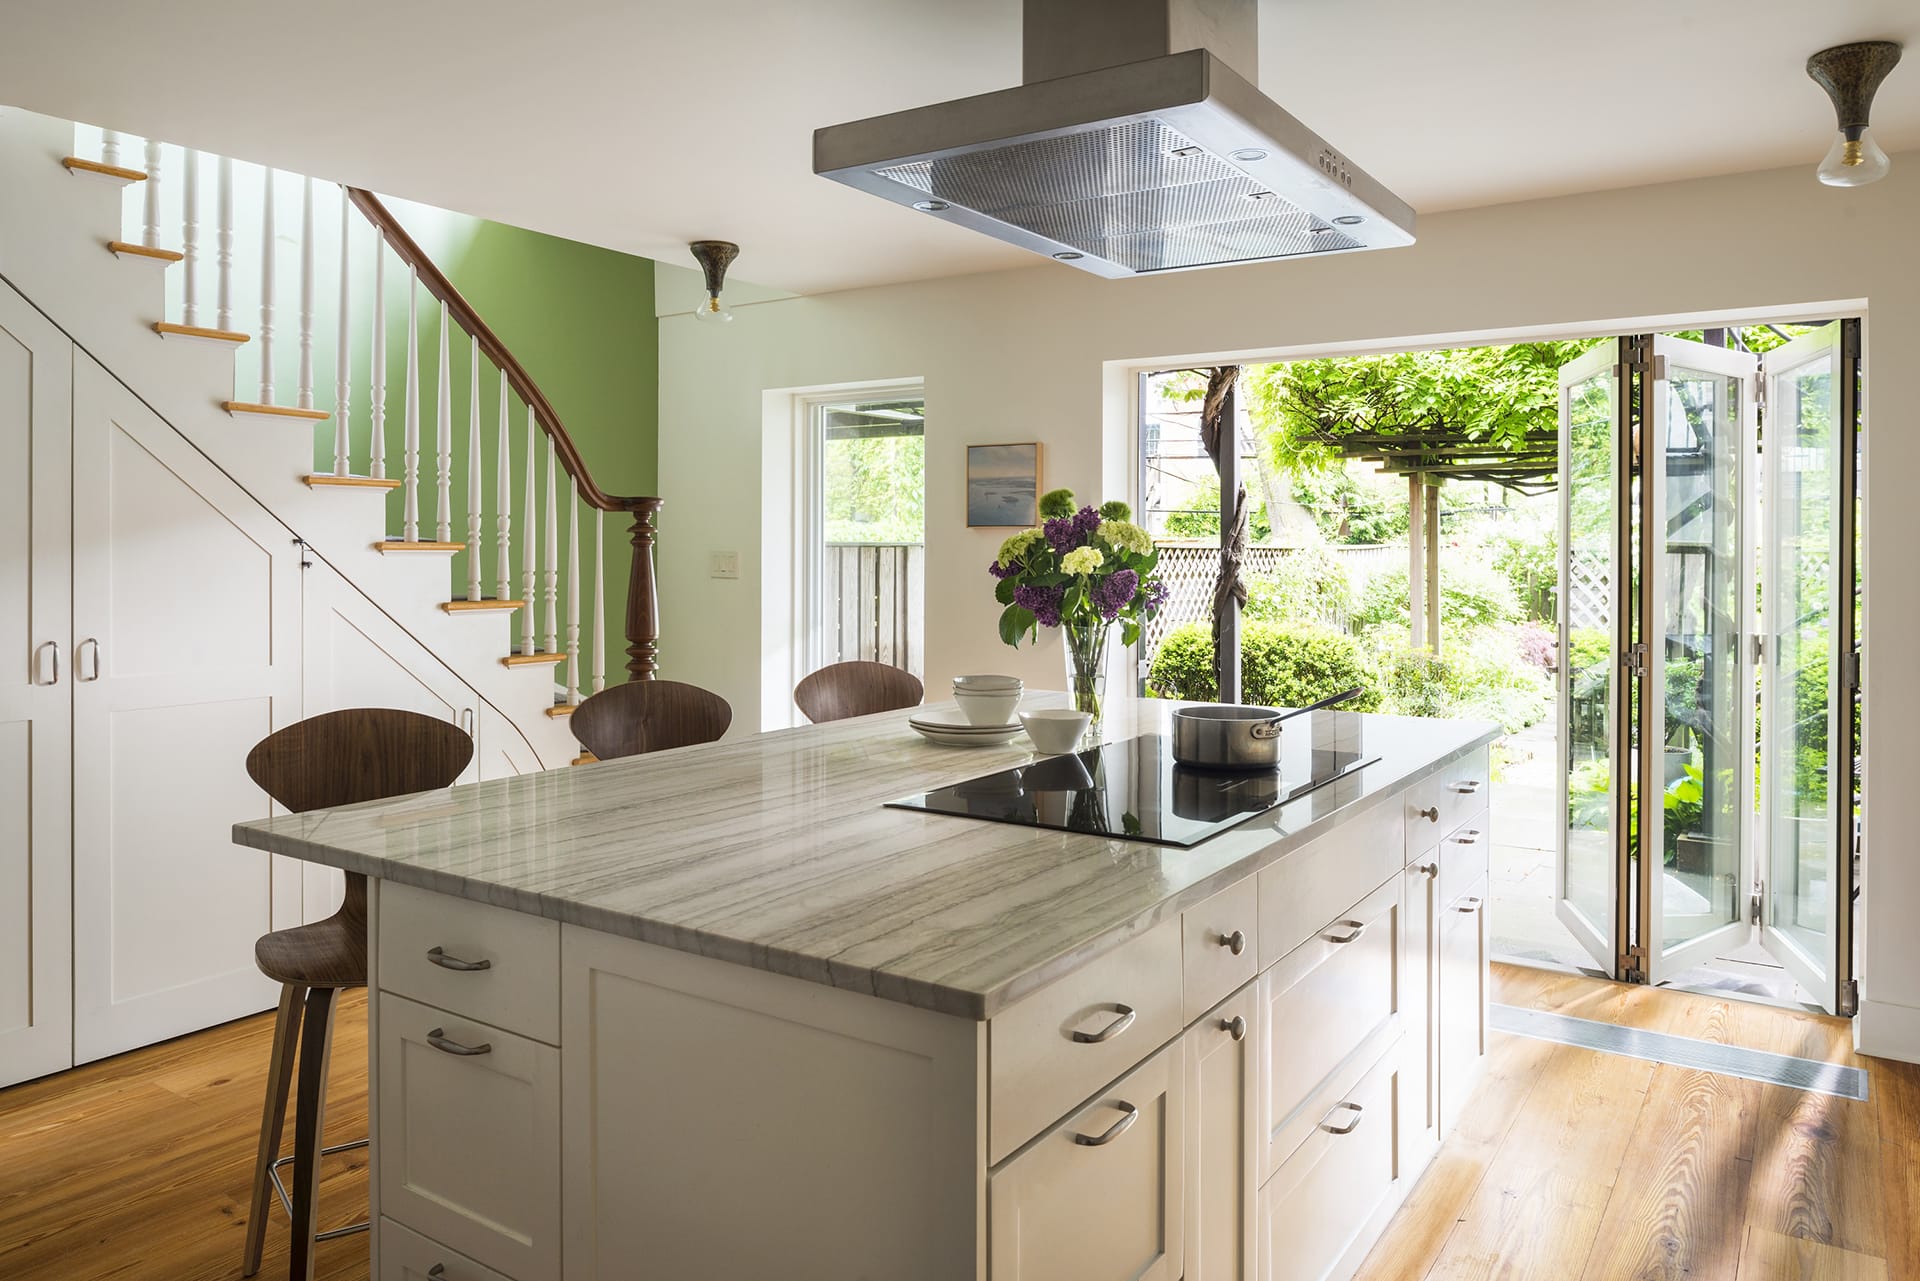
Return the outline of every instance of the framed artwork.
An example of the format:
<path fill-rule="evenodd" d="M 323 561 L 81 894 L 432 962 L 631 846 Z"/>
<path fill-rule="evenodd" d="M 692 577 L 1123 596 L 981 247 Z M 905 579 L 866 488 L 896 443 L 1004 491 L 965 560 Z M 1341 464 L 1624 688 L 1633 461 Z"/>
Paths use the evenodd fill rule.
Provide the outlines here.
<path fill-rule="evenodd" d="M 966 507 L 968 527 L 1030 527 L 1037 524 L 1037 499 L 1042 491 L 1040 443 L 1029 443 L 968 446 Z"/>

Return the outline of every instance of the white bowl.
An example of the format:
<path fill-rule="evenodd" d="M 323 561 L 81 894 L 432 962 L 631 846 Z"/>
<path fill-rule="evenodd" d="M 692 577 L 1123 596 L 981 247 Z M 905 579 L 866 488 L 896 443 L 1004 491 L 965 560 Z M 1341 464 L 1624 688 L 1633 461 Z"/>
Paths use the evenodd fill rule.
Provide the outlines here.
<path fill-rule="evenodd" d="M 1023 681 L 1017 677 L 1005 675 L 979 674 L 954 677 L 952 684 L 955 693 L 969 692 L 973 693 L 1000 692 L 1008 690 L 1018 691 L 1023 689 Z"/>
<path fill-rule="evenodd" d="M 979 691 L 955 689 L 954 702 L 971 724 L 978 726 L 999 726 L 1010 725 L 1022 694 L 1022 689 L 1012 688 Z"/>
<path fill-rule="evenodd" d="M 1075 751 L 1091 720 L 1090 713 L 1070 709 L 1050 708 L 1019 713 L 1019 719 L 1036 748 L 1043 753 L 1059 755 Z"/>

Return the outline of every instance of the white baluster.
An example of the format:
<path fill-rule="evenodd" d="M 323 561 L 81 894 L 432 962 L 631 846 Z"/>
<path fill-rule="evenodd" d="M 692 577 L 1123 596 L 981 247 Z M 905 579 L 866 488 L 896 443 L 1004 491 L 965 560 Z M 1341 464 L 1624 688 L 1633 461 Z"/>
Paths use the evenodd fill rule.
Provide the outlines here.
<path fill-rule="evenodd" d="M 197 287 L 199 222 L 199 181 L 200 153 L 190 149 L 185 152 L 183 178 L 183 308 L 182 323 L 191 327 L 200 325 Z"/>
<path fill-rule="evenodd" d="M 274 187 L 274 171 L 269 168 L 264 173 L 262 228 L 262 266 L 259 343 L 260 361 L 260 379 L 259 404 L 274 405 L 274 366 L 273 357 L 276 238 Z"/>
<path fill-rule="evenodd" d="M 592 693 L 599 693 L 606 688 L 606 631 L 605 616 L 606 578 L 604 567 L 604 534 L 605 512 L 595 507 L 593 519 L 595 536 L 594 574 L 592 591 L 594 604 L 592 619 Z"/>
<path fill-rule="evenodd" d="M 313 327 L 315 311 L 315 247 L 313 178 L 303 177 L 302 196 L 300 303 L 298 347 L 299 355 L 297 378 L 297 407 L 311 411 L 314 405 L 313 382 Z"/>
<path fill-rule="evenodd" d="M 385 479 L 386 356 L 384 305 L 384 266 L 386 251 L 385 240 L 376 227 L 374 241 L 374 280 L 372 310 L 372 330 L 370 360 L 370 478 Z"/>
<path fill-rule="evenodd" d="M 216 327 L 223 331 L 232 331 L 232 270 L 234 231 L 232 182 L 232 160 L 222 155 L 217 161 L 216 224 Z"/>
<path fill-rule="evenodd" d="M 436 541 L 447 542 L 451 540 L 451 525 L 450 520 L 452 433 L 448 319 L 445 302 L 440 305 L 438 396 L 436 415 L 436 512 L 435 517 Z"/>
<path fill-rule="evenodd" d="M 403 540 L 410 541 L 418 540 L 418 490 L 420 441 L 417 295 L 418 291 L 417 269 L 410 269 L 408 284 L 408 313 L 406 343 L 406 371 L 403 455 Z"/>
<path fill-rule="evenodd" d="M 522 569 L 521 654 L 536 653 L 535 635 L 536 583 L 535 572 L 538 538 L 536 478 L 538 467 L 536 414 L 529 404 L 527 416 L 527 439 L 524 486 Z"/>
<path fill-rule="evenodd" d="M 470 337 L 470 374 L 468 451 L 467 520 L 467 537 L 468 599 L 477 601 L 484 596 L 482 581 L 483 472 L 480 439 L 479 379 L 480 355 L 477 337 Z"/>
<path fill-rule="evenodd" d="M 150 139 L 145 142 L 145 160 L 147 179 L 142 185 L 144 201 L 143 236 L 142 242 L 146 247 L 160 247 L 161 144 L 157 141 Z"/>
<path fill-rule="evenodd" d="M 558 652 L 557 597 L 558 591 L 558 513 L 557 490 L 558 459 L 553 442 L 549 436 L 547 455 L 545 533 L 543 572 L 544 619 L 543 650 L 548 653 Z"/>
<path fill-rule="evenodd" d="M 580 660 L 580 563 L 582 559 L 580 545 L 580 501 L 577 479 L 570 476 L 569 484 L 570 502 L 568 541 L 568 567 L 566 653 L 568 704 L 577 704 L 581 699 Z"/>
<path fill-rule="evenodd" d="M 104 130 L 102 140 L 102 164 L 119 167 L 121 158 L 121 134 L 114 130 Z"/>
<path fill-rule="evenodd" d="M 335 436 L 335 474 L 340 477 L 350 475 L 350 405 L 351 345 L 350 322 L 351 233 L 352 219 L 347 189 L 341 188 L 341 225 L 338 311 L 336 334 L 336 368 L 334 418 Z"/>
<path fill-rule="evenodd" d="M 510 390 L 506 370 L 500 371 L 496 482 L 496 599 L 507 600 L 512 598 L 510 546 L 511 514 L 511 461 L 509 435 Z"/>

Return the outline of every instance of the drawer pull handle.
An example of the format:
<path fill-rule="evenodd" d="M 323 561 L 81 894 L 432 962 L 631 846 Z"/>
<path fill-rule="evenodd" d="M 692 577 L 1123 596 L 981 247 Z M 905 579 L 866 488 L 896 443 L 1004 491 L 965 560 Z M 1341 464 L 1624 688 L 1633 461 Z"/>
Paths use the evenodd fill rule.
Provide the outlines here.
<path fill-rule="evenodd" d="M 1221 1020 L 1221 1028 L 1229 1033 L 1232 1040 L 1236 1042 L 1243 1041 L 1247 1033 L 1247 1024 L 1244 1016 L 1236 1015 L 1229 1019 Z"/>
<path fill-rule="evenodd" d="M 428 1032 L 426 1041 L 434 1048 L 443 1052 L 458 1056 L 479 1056 L 491 1053 L 492 1048 L 490 1043 L 483 1043 L 477 1046 L 468 1046 L 447 1038 L 440 1027 Z"/>
<path fill-rule="evenodd" d="M 1348 920 L 1339 923 L 1349 928 L 1345 935 L 1323 935 L 1327 941 L 1337 944 L 1345 944 L 1358 940 L 1365 932 L 1367 927 L 1364 922 Z"/>
<path fill-rule="evenodd" d="M 436 1263 L 425 1274 L 429 1281 L 438 1281 L 446 1276 L 446 1270 L 443 1263 Z"/>
<path fill-rule="evenodd" d="M 1136 1020 L 1137 1010 L 1123 1003 L 1115 1003 L 1111 1008 L 1119 1015 L 1101 1031 L 1090 1033 L 1075 1029 L 1071 1034 L 1072 1040 L 1078 1043 L 1089 1044 L 1097 1044 L 1109 1041 L 1117 1037 L 1129 1028 Z"/>
<path fill-rule="evenodd" d="M 1476 896 L 1470 896 L 1457 905 L 1455 910 L 1464 914 L 1470 914 L 1478 911 L 1483 904 L 1482 899 Z"/>
<path fill-rule="evenodd" d="M 1451 792 L 1462 795 L 1476 795 L 1480 789 L 1481 783 L 1476 780 L 1462 780 L 1449 785 Z"/>
<path fill-rule="evenodd" d="M 1243 954 L 1247 945 L 1247 938 L 1243 931 L 1236 929 L 1229 934 L 1221 935 L 1218 941 L 1220 945 L 1228 949 L 1233 956 L 1239 956 Z"/>
<path fill-rule="evenodd" d="M 60 678 L 60 652 L 58 643 L 54 641 L 45 641 L 34 649 L 34 684 L 41 686 L 58 685 Z M 43 680 L 39 678 L 40 665 L 39 659 L 42 651 L 51 651 L 51 680 Z"/>
<path fill-rule="evenodd" d="M 1343 1102 L 1336 1105 L 1319 1124 L 1319 1128 L 1330 1134 L 1338 1136 L 1350 1134 L 1358 1128 L 1363 1119 L 1364 1109 L 1362 1105 L 1351 1102 Z M 1353 1117 L 1347 1125 L 1336 1127 L 1328 1123 L 1334 1114 L 1344 1109 L 1352 1110 Z"/>
<path fill-rule="evenodd" d="M 1455 837 L 1453 842 L 1460 846 L 1471 846 L 1478 843 L 1481 833 L 1477 830 L 1468 830 Z"/>
<path fill-rule="evenodd" d="M 467 960 L 447 954 L 441 946 L 435 946 L 426 953 L 427 959 L 436 966 L 452 971 L 461 972 L 476 972 L 490 970 L 492 962 L 488 959 L 473 961 Z"/>
<path fill-rule="evenodd" d="M 1417 810 L 1417 816 L 1427 819 L 1429 822 L 1438 823 L 1440 815 L 1438 807 L 1427 807 Z"/>
<path fill-rule="evenodd" d="M 1076 1132 L 1072 1136 L 1074 1144 L 1082 1146 L 1096 1147 L 1108 1144 L 1116 1140 L 1137 1122 L 1139 1115 L 1138 1109 L 1132 1104 L 1122 1101 L 1116 1101 L 1113 1105 L 1123 1113 L 1121 1118 L 1100 1135 L 1091 1137 Z"/>

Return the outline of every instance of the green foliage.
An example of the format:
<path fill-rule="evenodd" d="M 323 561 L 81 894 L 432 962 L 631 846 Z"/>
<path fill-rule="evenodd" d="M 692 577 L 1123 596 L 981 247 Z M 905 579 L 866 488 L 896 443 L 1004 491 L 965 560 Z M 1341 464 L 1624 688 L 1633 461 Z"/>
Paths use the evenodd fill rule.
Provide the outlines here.
<path fill-rule="evenodd" d="M 1552 624 L 1557 615 L 1556 599 L 1558 588 L 1558 541 L 1555 523 L 1544 520 L 1500 521 L 1481 536 L 1484 553 L 1496 571 L 1508 580 L 1523 617 Z"/>
<path fill-rule="evenodd" d="M 1218 540 L 1221 530 L 1221 504 L 1218 476 L 1208 476 L 1196 485 L 1188 497 L 1185 508 L 1167 513 L 1163 525 L 1164 536 L 1171 539 L 1199 539 Z M 1264 501 L 1249 494 L 1248 536 L 1251 542 L 1264 542 L 1271 538 L 1271 524 Z"/>
<path fill-rule="evenodd" d="M 1333 628 L 1343 628 L 1353 603 L 1350 577 L 1342 560 L 1320 545 L 1297 548 L 1282 557 L 1273 571 L 1247 579 L 1248 595 L 1242 615 L 1250 620 L 1281 623 L 1312 623 Z"/>
<path fill-rule="evenodd" d="M 1396 714 L 1423 717 L 1444 717 L 1452 703 L 1449 688 L 1451 673 L 1447 662 L 1424 647 L 1417 649 L 1401 644 L 1387 648 L 1377 656 L 1384 685 L 1386 710 Z"/>
<path fill-rule="evenodd" d="M 1598 628 L 1570 628 L 1568 635 L 1569 654 L 1565 658 L 1569 671 L 1577 673 L 1588 672 L 1596 668 L 1604 669 L 1611 659 L 1611 644 L 1606 630 Z"/>
<path fill-rule="evenodd" d="M 1513 732 L 1542 720 L 1552 713 L 1554 686 L 1542 670 L 1522 659 L 1515 633 L 1502 627 L 1462 630 L 1451 637 L 1442 655 L 1396 643 L 1380 651 L 1376 660 L 1384 682 L 1386 710 L 1402 715 L 1490 720 Z"/>
<path fill-rule="evenodd" d="M 1207 702 L 1217 697 L 1217 685 L 1213 668 L 1213 642 L 1208 624 L 1189 621 L 1171 629 L 1163 639 L 1150 665 L 1148 680 L 1150 690 L 1166 698 Z"/>
<path fill-rule="evenodd" d="M 1493 565 L 1480 558 L 1457 556 L 1449 563 L 1443 560 L 1441 586 L 1441 612 L 1443 628 L 1480 627 L 1521 621 L 1521 612 L 1510 582 Z M 1403 633 L 1410 628 L 1407 569 L 1394 567 L 1371 576 L 1352 615 L 1352 626 L 1361 632 L 1377 628 Z"/>
<path fill-rule="evenodd" d="M 925 540 L 925 440 L 921 435 L 901 435 L 827 441 L 823 451 L 823 489 L 826 541 L 830 543 L 919 543 Z"/>
<path fill-rule="evenodd" d="M 1243 698 L 1251 704 L 1285 707 L 1300 707 L 1357 686 L 1361 692 L 1342 707 L 1355 711 L 1375 711 L 1382 705 L 1379 681 L 1354 639 L 1341 633 L 1313 626 L 1288 627 L 1266 622 L 1248 622 L 1241 631 Z M 1196 622 L 1179 625 L 1164 639 L 1152 663 L 1148 679 L 1151 687 L 1165 697 L 1203 701 L 1217 698 L 1211 634 L 1206 624 Z"/>
<path fill-rule="evenodd" d="M 1398 480 L 1373 473 L 1355 474 L 1350 467 L 1338 466 L 1316 471 L 1294 472 L 1291 497 L 1311 512 L 1322 535 L 1330 541 L 1351 545 L 1383 544 L 1406 536 L 1409 526 L 1409 514 L 1405 488 Z"/>
<path fill-rule="evenodd" d="M 1098 509 L 1103 519 L 1113 521 L 1130 522 L 1132 518 L 1132 509 L 1127 503 L 1117 500 L 1110 500 L 1103 503 Z"/>

